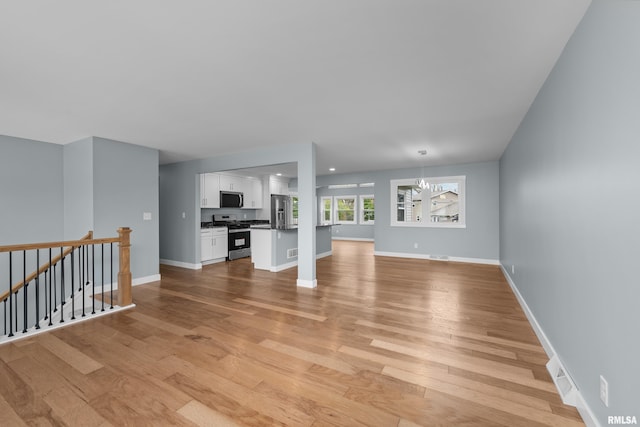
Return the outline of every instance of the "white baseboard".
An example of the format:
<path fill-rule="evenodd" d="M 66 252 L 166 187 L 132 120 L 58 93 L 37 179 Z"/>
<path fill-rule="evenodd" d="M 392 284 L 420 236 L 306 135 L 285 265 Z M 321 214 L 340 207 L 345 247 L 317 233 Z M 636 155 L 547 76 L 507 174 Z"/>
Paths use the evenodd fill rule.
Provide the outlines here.
<path fill-rule="evenodd" d="M 297 261 L 293 261 L 288 263 L 282 264 L 275 266 L 271 266 L 269 270 L 269 271 L 274 272 L 278 272 L 291 268 L 295 267 L 299 264 L 298 263 Z"/>
<path fill-rule="evenodd" d="M 160 264 L 162 264 L 172 266 L 189 269 L 196 270 L 202 269 L 202 263 L 196 263 L 196 264 L 177 261 L 165 259 L 161 259 L 159 260 Z"/>
<path fill-rule="evenodd" d="M 338 237 L 332 236 L 332 240 L 351 241 L 362 241 L 373 242 L 376 240 L 373 238 L 365 238 L 345 237 Z"/>
<path fill-rule="evenodd" d="M 438 261 L 446 261 L 470 263 L 480 264 L 495 265 L 500 265 L 499 260 L 495 259 L 466 258 L 464 257 L 454 257 L 446 256 L 446 257 L 427 254 L 406 253 L 402 252 L 396 252 L 374 251 L 374 255 L 377 256 L 398 257 L 403 258 L 424 259 Z"/>
<path fill-rule="evenodd" d="M 291 262 L 270 267 L 269 271 L 274 272 L 279 272 L 287 269 L 292 268 L 298 265 L 298 261 L 296 260 Z M 327 252 L 316 254 L 316 259 L 324 258 L 325 257 L 330 256 L 332 255 L 332 251 L 327 251 Z"/>
<path fill-rule="evenodd" d="M 297 279 L 297 285 L 298 287 L 311 288 L 317 288 L 317 281 L 316 279 L 312 280 L 309 280 Z"/>
<path fill-rule="evenodd" d="M 513 281 L 506 268 L 501 264 L 500 265 L 502 272 L 526 316 L 535 333 L 549 358 L 552 358 L 557 354 L 551 342 L 548 338 L 526 302 Z M 600 427 L 600 424 L 591 409 L 587 404 L 579 389 L 571 379 L 575 389 L 575 405 L 587 427 Z M 562 362 L 558 357 L 558 362 L 565 373 L 569 374 Z M 558 390 L 558 391 L 562 397 L 562 391 Z"/>

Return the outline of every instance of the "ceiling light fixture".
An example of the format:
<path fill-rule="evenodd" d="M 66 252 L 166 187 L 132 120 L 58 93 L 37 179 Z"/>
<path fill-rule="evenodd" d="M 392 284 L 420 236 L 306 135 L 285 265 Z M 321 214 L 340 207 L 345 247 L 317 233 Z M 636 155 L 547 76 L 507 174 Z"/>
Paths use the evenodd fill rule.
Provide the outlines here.
<path fill-rule="evenodd" d="M 282 173 L 276 173 L 276 176 L 282 176 Z"/>
<path fill-rule="evenodd" d="M 330 173 L 331 172 L 334 172 L 336 169 L 333 167 L 329 168 Z"/>
<path fill-rule="evenodd" d="M 422 190 L 429 189 L 430 186 L 428 182 L 424 177 L 424 159 L 422 162 L 422 177 L 416 179 L 416 185 Z M 427 150 L 422 149 L 424 150 L 419 150 L 418 153 L 423 159 L 426 154 L 427 154 Z"/>

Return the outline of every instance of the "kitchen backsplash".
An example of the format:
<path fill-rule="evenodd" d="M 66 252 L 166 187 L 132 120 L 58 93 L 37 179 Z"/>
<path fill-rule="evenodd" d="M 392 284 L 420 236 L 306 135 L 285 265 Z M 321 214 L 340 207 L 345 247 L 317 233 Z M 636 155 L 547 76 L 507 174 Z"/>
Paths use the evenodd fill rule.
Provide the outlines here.
<path fill-rule="evenodd" d="M 237 220 L 252 220 L 256 219 L 256 210 L 248 209 L 224 208 L 217 209 L 203 208 L 201 211 L 201 222 L 211 222 L 214 214 L 219 214 L 226 215 L 230 214 L 237 215 Z"/>

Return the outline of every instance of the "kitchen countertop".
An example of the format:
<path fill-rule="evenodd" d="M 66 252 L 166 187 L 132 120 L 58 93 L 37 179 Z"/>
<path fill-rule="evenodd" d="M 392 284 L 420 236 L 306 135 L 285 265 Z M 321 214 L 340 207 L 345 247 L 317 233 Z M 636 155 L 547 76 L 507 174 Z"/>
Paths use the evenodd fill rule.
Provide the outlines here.
<path fill-rule="evenodd" d="M 266 224 L 267 225 L 253 225 L 249 228 L 254 229 L 262 229 L 267 230 L 272 229 L 270 225 Z M 295 225 L 285 229 L 278 229 L 276 230 L 282 231 L 297 230 L 299 226 Z M 316 225 L 316 228 L 323 227 L 329 227 L 333 225 L 334 224 L 318 224 L 320 225 Z"/>

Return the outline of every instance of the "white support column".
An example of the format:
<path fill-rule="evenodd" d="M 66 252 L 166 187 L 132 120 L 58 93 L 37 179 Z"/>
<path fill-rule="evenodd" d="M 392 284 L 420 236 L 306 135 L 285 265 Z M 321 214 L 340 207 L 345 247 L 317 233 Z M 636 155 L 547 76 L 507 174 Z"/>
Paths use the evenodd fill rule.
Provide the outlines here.
<path fill-rule="evenodd" d="M 317 287 L 316 272 L 316 226 L 317 222 L 316 201 L 316 144 L 312 142 L 305 146 L 298 161 L 298 195 L 299 199 L 298 204 L 299 213 L 298 224 L 298 273 L 297 286 L 302 287 L 313 288 Z"/>

